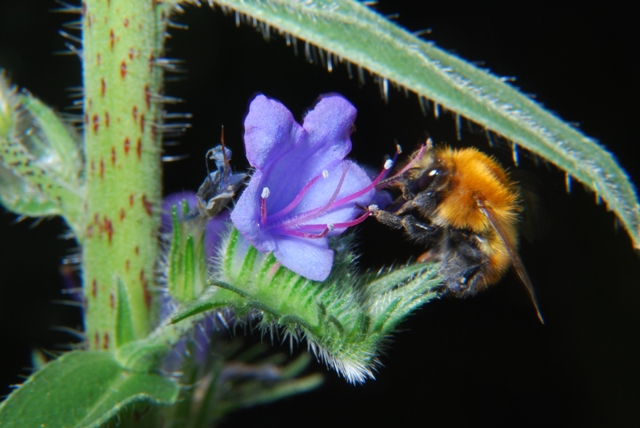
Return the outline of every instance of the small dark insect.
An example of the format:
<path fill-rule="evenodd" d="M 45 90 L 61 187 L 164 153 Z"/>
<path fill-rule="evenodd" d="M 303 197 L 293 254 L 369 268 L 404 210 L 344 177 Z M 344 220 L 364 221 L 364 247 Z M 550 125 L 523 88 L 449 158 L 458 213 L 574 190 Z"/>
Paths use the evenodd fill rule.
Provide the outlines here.
<path fill-rule="evenodd" d="M 233 173 L 229 162 L 232 155 L 232 151 L 224 146 L 224 128 L 222 128 L 221 139 L 221 144 L 209 150 L 206 155 L 207 167 L 208 174 L 206 178 L 196 194 L 197 200 L 197 212 L 202 216 L 208 219 L 213 217 L 220 213 L 233 199 L 240 188 L 244 185 L 248 174 L 242 173 Z M 216 171 L 209 173 L 208 160 L 213 160 L 216 166 Z"/>
<path fill-rule="evenodd" d="M 380 183 L 379 187 L 394 185 L 403 193 L 392 206 L 395 211 L 384 211 L 374 205 L 366 208 L 376 220 L 390 227 L 403 230 L 409 238 L 425 246 L 427 251 L 419 257 L 417 261 L 438 261 L 446 289 L 455 296 L 462 297 L 473 295 L 495 283 L 513 266 L 529 293 L 539 318 L 543 322 L 531 281 L 517 252 L 519 215 L 521 211 L 519 189 L 496 160 L 473 148 L 455 150 L 448 147 L 434 148 L 430 140 L 413 156 L 409 164 L 398 174 Z"/>

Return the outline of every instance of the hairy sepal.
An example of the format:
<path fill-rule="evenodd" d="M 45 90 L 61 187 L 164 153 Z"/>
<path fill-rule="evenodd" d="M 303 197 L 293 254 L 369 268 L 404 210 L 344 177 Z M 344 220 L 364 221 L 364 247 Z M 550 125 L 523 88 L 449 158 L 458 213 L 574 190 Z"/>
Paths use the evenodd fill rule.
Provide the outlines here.
<path fill-rule="evenodd" d="M 172 319 L 175 323 L 207 311 L 230 307 L 234 309 L 238 318 L 244 318 L 257 325 L 266 334 L 280 336 L 293 342 L 305 339 L 316 356 L 352 383 L 360 383 L 373 376 L 384 343 L 399 323 L 418 307 L 437 296 L 436 288 L 439 284 L 434 264 L 415 264 L 396 269 L 382 275 L 370 275 L 372 281 L 362 282 L 353 270 L 354 256 L 345 237 L 335 238 L 333 244 L 336 262 L 328 279 L 322 283 L 308 280 L 282 267 L 271 253 L 260 253 L 245 240 L 234 228 L 224 240 L 210 280 L 211 287 L 197 300 L 178 312 Z"/>
<path fill-rule="evenodd" d="M 167 291 L 174 300 L 181 303 L 190 302 L 197 298 L 205 289 L 208 273 L 208 269 L 204 245 L 205 221 L 198 217 L 190 221 L 181 221 L 180 219 L 188 215 L 189 205 L 184 203 L 182 215 L 178 216 L 178 207 L 173 206 L 171 211 L 172 231 L 166 263 Z"/>

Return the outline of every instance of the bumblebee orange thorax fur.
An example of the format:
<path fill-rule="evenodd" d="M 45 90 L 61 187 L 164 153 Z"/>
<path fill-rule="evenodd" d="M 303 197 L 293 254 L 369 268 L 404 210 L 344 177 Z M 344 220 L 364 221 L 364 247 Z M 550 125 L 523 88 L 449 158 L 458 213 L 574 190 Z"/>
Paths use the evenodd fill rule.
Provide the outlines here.
<path fill-rule="evenodd" d="M 436 150 L 433 157 L 439 161 L 450 175 L 447 193 L 436 211 L 433 221 L 439 225 L 472 230 L 477 233 L 482 233 L 491 229 L 491 225 L 485 214 L 481 211 L 479 203 L 492 210 L 497 220 L 507 227 L 510 235 L 515 232 L 515 224 L 519 209 L 518 202 L 518 191 L 505 172 L 495 160 L 473 148 L 454 150 L 446 147 Z"/>

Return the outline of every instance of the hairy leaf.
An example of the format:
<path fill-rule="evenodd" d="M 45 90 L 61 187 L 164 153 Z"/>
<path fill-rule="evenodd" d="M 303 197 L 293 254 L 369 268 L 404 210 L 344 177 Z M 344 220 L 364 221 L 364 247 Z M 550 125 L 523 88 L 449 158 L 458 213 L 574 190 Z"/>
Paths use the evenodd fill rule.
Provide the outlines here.
<path fill-rule="evenodd" d="M 267 38 L 273 32 L 280 32 L 291 38 L 303 41 L 308 56 L 311 46 L 318 46 L 320 59 L 330 70 L 336 62 L 345 61 L 356 65 L 361 75 L 366 70 L 376 76 L 385 97 L 390 83 L 415 92 L 422 102 L 432 101 L 436 110 L 441 106 L 494 132 L 554 164 L 598 194 L 611 210 L 615 212 L 631 237 L 636 248 L 640 248 L 640 208 L 635 190 L 625 173 L 610 154 L 594 140 L 586 136 L 495 76 L 418 38 L 372 11 L 360 2 L 352 0 L 326 0 L 304 1 L 282 0 L 208 0 L 212 3 L 237 11 L 236 19 L 259 27 Z"/>
<path fill-rule="evenodd" d="M 154 373 L 125 371 L 116 361 L 112 353 L 104 352 L 78 352 L 69 353 L 50 363 L 34 374 L 0 406 L 0 426 L 22 428 L 50 426 L 55 427 L 97 427 L 108 420 L 129 404 L 143 402 L 161 405 L 173 404 L 177 399 L 180 387 L 172 380 Z"/>

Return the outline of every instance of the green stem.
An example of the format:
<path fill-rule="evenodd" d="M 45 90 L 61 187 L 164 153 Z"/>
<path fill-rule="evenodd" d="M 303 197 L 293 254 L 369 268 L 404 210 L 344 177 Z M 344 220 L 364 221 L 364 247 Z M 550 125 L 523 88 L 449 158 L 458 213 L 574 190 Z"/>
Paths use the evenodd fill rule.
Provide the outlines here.
<path fill-rule="evenodd" d="M 145 337 L 151 330 L 155 311 L 152 292 L 158 251 L 157 235 L 161 194 L 161 107 L 156 97 L 162 90 L 162 69 L 156 65 L 156 59 L 161 55 L 169 5 L 158 1 L 100 0 L 84 0 L 83 5 L 83 56 L 85 147 L 87 190 L 85 237 L 83 244 L 83 266 L 86 300 L 85 325 L 88 347 L 93 350 L 115 348 L 116 314 L 119 280 L 123 283 L 131 311 L 129 321 L 135 339 Z"/>

